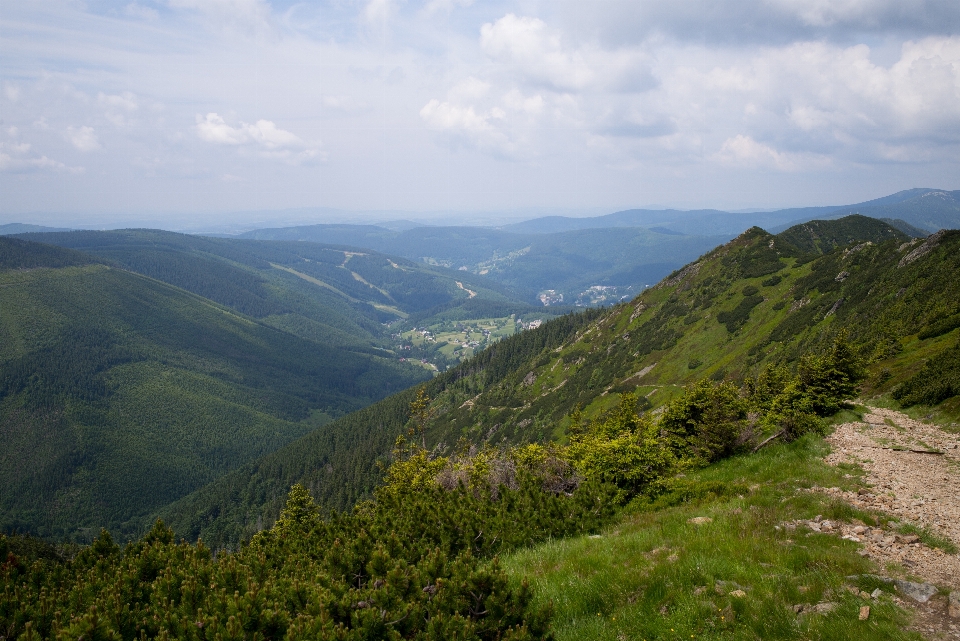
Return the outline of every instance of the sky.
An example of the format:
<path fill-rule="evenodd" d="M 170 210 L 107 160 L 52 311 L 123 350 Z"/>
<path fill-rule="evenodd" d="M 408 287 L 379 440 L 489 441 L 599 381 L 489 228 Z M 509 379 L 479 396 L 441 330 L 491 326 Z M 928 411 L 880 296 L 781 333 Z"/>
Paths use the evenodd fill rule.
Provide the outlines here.
<path fill-rule="evenodd" d="M 320 0 L 313 2 L 252 0 L 19 0 L 0 3 L 0 222 L 117 224 L 165 220 L 169 227 L 222 223 L 321 222 L 347 217 L 429 217 L 450 222 L 484 215 L 509 219 L 538 213 L 597 214 L 638 207 L 745 209 L 856 203 L 913 187 L 960 189 L 960 4 L 953 0 Z"/>

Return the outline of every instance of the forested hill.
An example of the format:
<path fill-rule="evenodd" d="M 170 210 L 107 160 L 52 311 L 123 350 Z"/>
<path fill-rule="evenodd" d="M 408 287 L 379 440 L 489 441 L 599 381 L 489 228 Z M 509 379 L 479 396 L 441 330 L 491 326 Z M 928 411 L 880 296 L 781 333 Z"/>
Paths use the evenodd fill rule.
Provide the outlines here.
<path fill-rule="evenodd" d="M 389 347 L 387 323 L 439 313 L 456 314 L 466 318 L 528 312 L 531 308 L 520 293 L 482 277 L 381 254 L 371 250 L 306 242 L 245 240 L 198 237 L 156 230 L 119 230 L 102 232 L 82 231 L 63 233 L 26 234 L 20 237 L 79 250 L 110 264 L 154 278 L 198 294 L 282 330 L 326 344 L 354 347 Z"/>
<path fill-rule="evenodd" d="M 686 234 L 664 229 L 630 228 L 601 228 L 544 234 L 521 233 L 480 227 L 424 226 L 398 231 L 372 225 L 318 225 L 256 230 L 243 234 L 245 238 L 300 240 L 365 247 L 418 261 L 451 267 L 461 273 L 474 273 L 531 295 L 548 289 L 563 294 L 566 302 L 572 302 L 592 286 L 620 287 L 632 297 L 646 285 L 652 285 L 669 272 L 732 236 L 715 232 Z"/>
<path fill-rule="evenodd" d="M 104 263 L 106 259 L 63 248 L 0 237 L 0 471 L 0 530 L 19 529 L 52 538 L 89 539 L 105 526 L 122 536 L 141 533 L 142 517 L 248 461 L 272 451 L 328 421 L 428 378 L 423 368 L 307 339 L 274 327 L 183 289 Z"/>
<path fill-rule="evenodd" d="M 794 367 L 802 354 L 826 350 L 841 328 L 848 328 L 850 341 L 869 367 L 868 390 L 918 389 L 914 397 L 950 404 L 960 385 L 930 392 L 931 377 L 922 367 L 923 359 L 944 359 L 948 370 L 960 315 L 960 286 L 955 277 L 960 267 L 960 232 L 945 232 L 914 241 L 888 225 L 867 219 L 850 218 L 791 229 L 775 236 L 755 227 L 683 268 L 631 302 L 587 315 L 565 317 L 503 342 L 431 382 L 426 388 L 433 401 L 427 445 L 449 452 L 463 439 L 475 445 L 564 440 L 572 412 L 591 418 L 617 406 L 624 393 L 637 393 L 656 407 L 676 396 L 684 385 L 703 378 L 741 380 L 768 365 Z M 403 432 L 413 391 L 407 391 L 337 422 L 181 500 L 161 513 L 181 533 L 218 544 L 231 544 L 274 518 L 288 486 L 300 481 L 329 506 L 347 507 L 376 484 L 379 474 L 375 460 L 386 460 L 394 438 Z"/>
<path fill-rule="evenodd" d="M 287 446 L 242 467 L 157 512 L 179 535 L 190 538 L 202 537 L 208 544 L 234 546 L 276 518 L 292 484 L 303 483 L 323 506 L 347 510 L 369 495 L 380 482 L 397 435 L 402 433 L 409 420 L 409 408 L 418 390 L 411 388 L 335 421 Z M 460 386 L 464 380 L 483 380 L 494 384 L 543 351 L 557 348 L 602 315 L 602 310 L 593 309 L 549 321 L 535 330 L 522 332 L 493 345 L 471 359 L 427 382 L 423 387 L 432 396 L 440 396 Z"/>

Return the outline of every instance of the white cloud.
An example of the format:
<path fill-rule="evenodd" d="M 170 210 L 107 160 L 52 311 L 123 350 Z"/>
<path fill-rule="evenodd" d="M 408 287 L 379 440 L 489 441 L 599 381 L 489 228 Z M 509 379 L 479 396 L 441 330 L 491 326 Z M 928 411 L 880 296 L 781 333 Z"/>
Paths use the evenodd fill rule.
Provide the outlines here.
<path fill-rule="evenodd" d="M 204 119 L 199 113 L 196 117 L 196 127 L 198 135 L 203 141 L 220 144 L 240 145 L 249 141 L 250 137 L 245 124 L 238 128 L 231 127 L 217 113 L 208 113 Z"/>
<path fill-rule="evenodd" d="M 362 13 L 364 20 L 372 24 L 379 24 L 387 21 L 395 11 L 394 0 L 369 0 L 364 8 Z"/>
<path fill-rule="evenodd" d="M 429 16 L 438 13 L 449 13 L 458 7 L 468 7 L 474 4 L 474 0 L 428 0 L 423 10 L 425 14 Z"/>
<path fill-rule="evenodd" d="M 794 154 L 781 152 L 766 144 L 758 142 L 749 136 L 739 134 L 725 140 L 719 151 L 713 155 L 711 159 L 722 164 L 739 167 L 766 169 L 774 169 L 782 171 L 794 171 L 811 168 L 815 165 L 820 166 L 827 164 L 827 160 L 809 155 Z"/>
<path fill-rule="evenodd" d="M 481 28 L 481 46 L 484 52 L 497 61 L 513 65 L 531 80 L 544 83 L 559 90 L 582 89 L 593 80 L 595 74 L 578 51 L 568 52 L 562 46 L 560 34 L 550 29 L 541 19 L 518 16 L 511 13 L 494 23 L 484 24 Z"/>
<path fill-rule="evenodd" d="M 234 146 L 252 145 L 261 149 L 261 155 L 265 157 L 283 159 L 295 162 L 300 162 L 314 158 L 320 154 L 316 145 L 310 145 L 291 132 L 279 128 L 271 121 L 262 119 L 253 124 L 242 123 L 237 127 L 230 126 L 218 113 L 209 113 L 205 116 L 196 115 L 196 129 L 198 137 L 205 142 Z"/>
<path fill-rule="evenodd" d="M 66 165 L 58 161 L 52 160 L 45 156 L 30 158 L 17 158 L 7 154 L 0 146 L 0 172 L 15 173 L 20 173 L 38 170 L 59 170 L 66 169 Z"/>
<path fill-rule="evenodd" d="M 502 109 L 495 107 L 483 113 L 477 113 L 473 106 L 462 106 L 433 99 L 421 109 L 420 115 L 428 128 L 444 135 L 448 140 L 456 145 L 465 144 L 502 156 L 509 157 L 517 154 L 517 146 L 498 125 L 497 121 L 502 121 L 507 115 Z"/>
<path fill-rule="evenodd" d="M 514 110 L 525 112 L 531 115 L 538 115 L 542 113 L 545 102 L 542 96 L 538 94 L 528 97 L 524 96 L 518 89 L 513 89 L 503 96 L 503 103 L 508 107 Z"/>
<path fill-rule="evenodd" d="M 130 3 L 124 7 L 124 14 L 130 17 L 145 20 L 155 21 L 159 19 L 159 12 L 155 9 L 136 3 Z"/>
<path fill-rule="evenodd" d="M 27 155 L 31 149 L 31 144 L 20 142 L 8 142 L 0 141 L 0 173 L 26 173 L 40 171 L 67 171 L 71 173 L 82 173 L 83 169 L 79 167 L 69 167 L 63 163 L 49 158 L 45 155 L 31 156 Z M 13 136 L 17 133 L 8 131 L 8 135 Z"/>
<path fill-rule="evenodd" d="M 16 102 L 20 99 L 21 91 L 17 85 L 7 82 L 4 85 L 4 94 L 7 99 L 11 102 Z"/>
<path fill-rule="evenodd" d="M 899 61 L 887 67 L 872 62 L 870 49 L 865 45 L 842 47 L 820 42 L 802 43 L 763 52 L 761 56 L 712 70 L 703 75 L 690 75 L 686 86 L 673 86 L 670 90 L 692 98 L 707 88 L 713 100 L 723 106 L 732 101 L 751 106 L 755 115 L 747 115 L 754 132 L 793 138 L 787 144 L 797 151 L 812 151 L 827 146 L 842 154 L 844 149 L 854 152 L 860 161 L 870 161 L 876 143 L 907 145 L 923 140 L 932 145 L 960 144 L 960 38 L 938 38 L 904 43 Z"/>
<path fill-rule="evenodd" d="M 84 126 L 77 128 L 71 126 L 67 128 L 66 133 L 67 138 L 76 149 L 82 152 L 89 152 L 97 150 L 101 148 L 95 131 L 92 127 Z"/>
<path fill-rule="evenodd" d="M 232 29 L 252 34 L 261 34 L 272 33 L 274 29 L 274 23 L 271 12 L 270 5 L 264 0 L 168 0 L 169 6 L 176 9 L 184 9 L 193 10 L 205 16 L 212 27 L 220 29 Z"/>
<path fill-rule="evenodd" d="M 98 103 L 112 109 L 118 109 L 130 112 L 136 111 L 139 107 L 135 95 L 128 91 L 118 95 L 109 95 L 99 91 L 98 96 Z"/>

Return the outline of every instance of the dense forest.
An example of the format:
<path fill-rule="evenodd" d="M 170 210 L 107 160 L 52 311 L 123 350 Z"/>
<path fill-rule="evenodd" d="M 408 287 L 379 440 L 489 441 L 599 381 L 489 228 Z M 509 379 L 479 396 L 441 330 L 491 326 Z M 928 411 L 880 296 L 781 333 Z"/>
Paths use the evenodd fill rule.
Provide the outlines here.
<path fill-rule="evenodd" d="M 0 399 L 0 428 L 5 446 L 0 454 L 0 484 L 7 489 L 0 498 L 0 522 L 5 529 L 22 529 L 47 536 L 90 540 L 104 524 L 127 537 L 142 530 L 141 518 L 240 465 L 279 448 L 337 416 L 341 416 L 429 377 L 425 371 L 373 353 L 321 344 L 269 326 L 168 284 L 109 266 L 71 250 L 0 237 Z"/>

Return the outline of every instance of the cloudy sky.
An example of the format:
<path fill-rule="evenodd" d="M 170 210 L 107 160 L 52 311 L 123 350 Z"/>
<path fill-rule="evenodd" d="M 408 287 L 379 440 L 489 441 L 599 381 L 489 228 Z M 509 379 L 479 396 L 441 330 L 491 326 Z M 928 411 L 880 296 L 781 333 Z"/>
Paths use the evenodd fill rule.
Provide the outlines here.
<path fill-rule="evenodd" d="M 0 3 L 0 222 L 51 222 L 62 213 L 85 219 L 137 220 L 149 215 L 211 220 L 225 212 L 306 208 L 424 212 L 499 212 L 507 216 L 533 211 L 598 213 L 639 206 L 744 208 L 853 203 L 912 187 L 960 188 L 960 5 L 954 0 L 330 0 L 299 2 L 284 0 L 23 0 Z"/>

